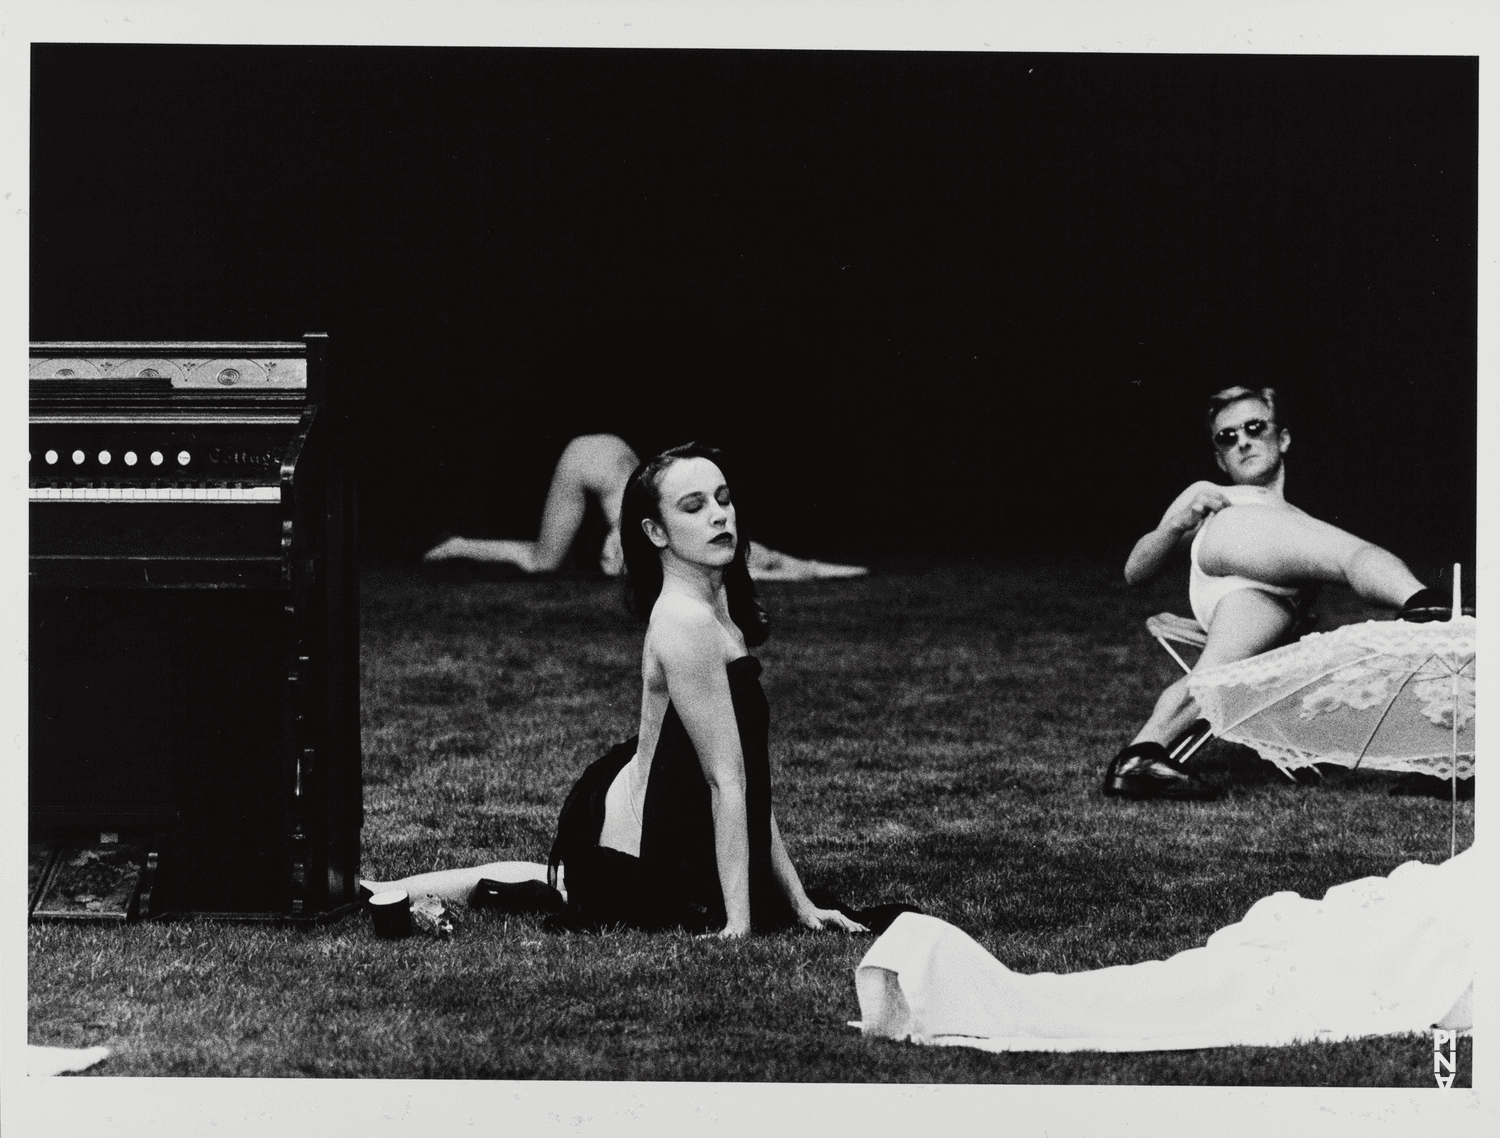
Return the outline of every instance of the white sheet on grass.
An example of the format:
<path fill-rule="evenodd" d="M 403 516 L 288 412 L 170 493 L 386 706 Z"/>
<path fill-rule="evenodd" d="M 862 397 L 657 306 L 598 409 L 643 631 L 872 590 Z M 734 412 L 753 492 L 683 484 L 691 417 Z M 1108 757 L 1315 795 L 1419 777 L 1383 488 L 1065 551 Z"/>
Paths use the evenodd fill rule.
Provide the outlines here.
<path fill-rule="evenodd" d="M 1205 945 L 1167 959 L 1068 974 L 1012 972 L 962 931 L 936 918 L 902 913 L 855 968 L 864 1034 L 925 1044 L 969 1046 L 991 1051 L 1158 1050 L 1243 1045 L 1275 1045 L 1447 1028 L 1471 1029 L 1473 899 L 1481 894 L 1472 848 L 1439 866 L 1408 861 L 1386 877 L 1371 877 L 1333 887 L 1318 901 L 1284 891 L 1258 901 L 1240 922 L 1213 933 Z"/>
<path fill-rule="evenodd" d="M 52 1076 L 84 1070 L 100 1062 L 112 1053 L 108 1047 L 100 1046 L 78 1049 L 27 1044 L 27 1076 Z"/>

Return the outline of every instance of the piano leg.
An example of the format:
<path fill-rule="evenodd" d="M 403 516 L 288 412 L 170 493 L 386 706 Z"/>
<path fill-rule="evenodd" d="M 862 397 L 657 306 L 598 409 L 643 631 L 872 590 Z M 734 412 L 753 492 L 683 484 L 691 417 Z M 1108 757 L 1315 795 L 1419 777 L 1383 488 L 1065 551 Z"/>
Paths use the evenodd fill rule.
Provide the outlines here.
<path fill-rule="evenodd" d="M 153 906 L 153 892 L 156 882 L 161 848 L 164 843 L 164 836 L 159 834 L 154 836 L 147 849 L 137 890 L 127 913 L 127 921 L 149 920 L 158 915 Z"/>

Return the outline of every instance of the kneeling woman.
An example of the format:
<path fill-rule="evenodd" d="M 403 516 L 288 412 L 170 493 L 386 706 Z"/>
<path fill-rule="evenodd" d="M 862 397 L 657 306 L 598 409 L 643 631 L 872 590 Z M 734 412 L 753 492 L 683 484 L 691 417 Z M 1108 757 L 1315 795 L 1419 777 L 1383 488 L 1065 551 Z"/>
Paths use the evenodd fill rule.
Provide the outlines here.
<path fill-rule="evenodd" d="M 717 452 L 691 443 L 663 453 L 636 468 L 623 493 L 621 527 L 627 603 L 649 623 L 643 650 L 643 691 L 639 735 L 588 767 L 563 807 L 547 873 L 554 885 L 566 885 L 570 912 L 577 924 L 706 929 L 721 925 L 723 937 L 788 927 L 868 931 L 839 910 L 819 908 L 810 901 L 787 854 L 771 804 L 767 704 L 759 682 L 760 664 L 747 650 L 767 640 L 768 622 L 746 568 L 746 547 Z M 542 866 L 508 861 L 470 870 L 445 871 L 367 887 L 435 894 L 453 902 L 466 898 L 482 876 L 517 882 L 542 877 Z"/>

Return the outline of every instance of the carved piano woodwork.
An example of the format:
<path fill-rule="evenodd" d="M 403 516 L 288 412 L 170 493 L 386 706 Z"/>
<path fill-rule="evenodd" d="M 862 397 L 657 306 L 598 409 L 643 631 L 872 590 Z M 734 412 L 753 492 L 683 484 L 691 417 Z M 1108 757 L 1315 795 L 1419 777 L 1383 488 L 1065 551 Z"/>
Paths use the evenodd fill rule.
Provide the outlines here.
<path fill-rule="evenodd" d="M 157 864 L 144 885 L 144 916 L 172 912 L 315 920 L 354 903 L 362 816 L 353 502 L 346 417 L 326 381 L 326 337 L 310 336 L 298 343 L 43 343 L 30 346 L 30 821 L 33 841 L 120 832 L 140 836 Z"/>

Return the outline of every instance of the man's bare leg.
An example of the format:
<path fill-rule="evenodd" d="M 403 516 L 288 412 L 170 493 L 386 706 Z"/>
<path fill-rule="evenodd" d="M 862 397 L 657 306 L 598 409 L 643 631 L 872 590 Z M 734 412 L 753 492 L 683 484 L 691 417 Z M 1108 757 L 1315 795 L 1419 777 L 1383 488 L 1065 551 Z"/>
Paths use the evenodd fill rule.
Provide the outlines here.
<path fill-rule="evenodd" d="M 1227 594 L 1220 600 L 1213 615 L 1206 645 L 1193 671 L 1249 658 L 1269 650 L 1281 642 L 1294 624 L 1294 616 L 1283 600 L 1257 590 L 1246 589 Z M 1188 676 L 1183 676 L 1163 691 L 1151 716 L 1132 742 L 1152 742 L 1167 746 L 1175 740 L 1200 717 L 1199 709 L 1188 690 Z"/>
<path fill-rule="evenodd" d="M 1167 752 L 1201 716 L 1183 677 L 1163 691 L 1150 718 L 1133 741 L 1112 760 L 1105 774 L 1105 796 L 1198 800 L 1216 797 L 1217 790 L 1182 768 Z M 1204 649 L 1194 671 L 1258 655 L 1279 643 L 1294 623 L 1294 613 L 1284 600 L 1255 589 L 1244 589 L 1222 596 L 1214 612 Z"/>
<path fill-rule="evenodd" d="M 1293 510 L 1252 506 L 1225 509 L 1206 522 L 1198 555 L 1202 571 L 1215 575 L 1238 575 L 1275 585 L 1292 585 L 1312 581 L 1345 584 L 1364 600 L 1398 609 L 1424 586 L 1401 560 L 1385 550 L 1329 524 Z"/>

